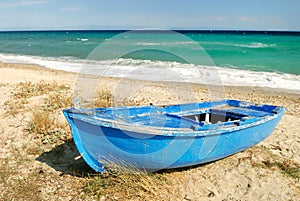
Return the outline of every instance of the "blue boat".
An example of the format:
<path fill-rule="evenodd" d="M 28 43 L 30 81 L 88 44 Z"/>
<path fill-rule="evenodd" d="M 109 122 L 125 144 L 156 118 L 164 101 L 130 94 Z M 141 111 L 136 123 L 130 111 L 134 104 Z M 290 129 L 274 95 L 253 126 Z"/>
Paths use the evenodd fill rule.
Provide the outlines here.
<path fill-rule="evenodd" d="M 218 101 L 161 106 L 112 107 L 108 108 L 97 108 L 90 110 L 74 108 L 66 109 L 63 112 L 70 125 L 74 141 L 80 154 L 89 166 L 96 171 L 101 172 L 105 171 L 108 164 L 112 162 L 122 166 L 132 167 L 146 171 L 155 171 L 163 169 L 177 168 L 196 165 L 218 160 L 246 149 L 257 144 L 266 138 L 271 134 L 282 117 L 285 110 L 282 106 L 260 105 L 248 102 L 235 100 L 222 100 Z"/>

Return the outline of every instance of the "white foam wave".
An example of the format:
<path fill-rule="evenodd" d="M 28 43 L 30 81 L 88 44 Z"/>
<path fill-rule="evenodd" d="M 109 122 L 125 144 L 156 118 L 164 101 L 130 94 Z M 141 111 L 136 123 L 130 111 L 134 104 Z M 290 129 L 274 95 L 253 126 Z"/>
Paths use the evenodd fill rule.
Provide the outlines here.
<path fill-rule="evenodd" d="M 78 42 L 79 41 L 85 42 L 90 40 L 86 38 L 85 38 L 77 38 Z"/>
<path fill-rule="evenodd" d="M 57 58 L 33 56 L 21 55 L 1 54 L 0 55 L 0 61 L 3 62 L 12 63 L 31 64 L 35 64 L 48 68 L 73 72 L 80 72 L 80 70 L 82 66 L 80 61 L 75 59 L 76 58 L 68 57 Z"/>
<path fill-rule="evenodd" d="M 283 89 L 299 91 L 297 92 L 300 93 L 300 75 L 286 74 L 277 73 L 273 72 L 257 72 L 245 70 L 240 70 L 224 68 L 219 68 L 219 73 L 225 85 L 236 86 L 248 86 L 263 87 Z"/>
<path fill-rule="evenodd" d="M 94 61 L 81 59 L 77 59 L 72 57 L 49 58 L 34 56 L 24 56 L 18 55 L 0 54 L 0 61 L 12 63 L 25 63 L 36 64 L 48 68 L 73 72 L 80 72 L 96 74 L 107 76 L 120 77 L 126 77 L 136 79 L 159 81 L 164 81 L 187 82 L 206 84 L 208 83 L 215 84 L 222 84 L 232 86 L 245 86 L 266 87 L 289 90 L 293 90 L 295 92 L 300 94 L 300 75 L 284 74 L 272 72 L 256 72 L 252 71 L 218 67 L 214 66 L 202 66 L 190 64 L 183 64 L 175 62 L 157 61 L 144 60 L 122 59 L 102 61 Z"/>
<path fill-rule="evenodd" d="M 235 44 L 234 46 L 249 48 L 264 48 L 273 47 L 277 45 L 275 44 L 266 44 L 259 42 L 253 42 L 249 44 Z"/>
<path fill-rule="evenodd" d="M 190 44 L 194 44 L 194 42 L 190 41 L 181 41 L 177 42 L 136 42 L 135 45 L 150 46 L 168 45 L 183 45 Z"/>
<path fill-rule="evenodd" d="M 212 45 L 227 46 L 231 46 L 247 48 L 261 48 L 276 47 L 276 44 L 267 44 L 259 42 L 253 42 L 246 44 L 227 43 L 225 42 L 202 42 L 199 44 Z"/>

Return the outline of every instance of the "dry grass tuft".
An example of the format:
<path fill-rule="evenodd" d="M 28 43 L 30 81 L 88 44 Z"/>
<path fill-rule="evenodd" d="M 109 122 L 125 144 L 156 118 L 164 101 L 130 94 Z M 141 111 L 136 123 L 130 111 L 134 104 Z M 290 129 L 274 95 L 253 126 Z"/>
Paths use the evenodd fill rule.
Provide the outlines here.
<path fill-rule="evenodd" d="M 44 111 L 54 112 L 55 111 L 60 110 L 64 108 L 68 108 L 72 106 L 72 100 L 71 95 L 70 95 L 66 93 L 60 93 L 54 92 L 56 93 L 51 93 L 50 95 L 45 98 L 44 97 L 44 102 L 42 106 Z"/>
<path fill-rule="evenodd" d="M 112 99 L 113 97 L 111 91 L 105 90 L 101 90 L 97 92 L 95 97 L 95 101 L 94 103 L 95 107 L 111 107 L 112 105 Z"/>
<path fill-rule="evenodd" d="M 30 133 L 34 133 L 35 134 L 35 138 L 37 138 L 41 139 L 44 144 L 49 143 L 56 143 L 60 141 L 63 141 L 69 138 L 70 138 L 70 132 L 66 123 L 63 123 L 56 121 L 53 114 L 51 114 L 41 108 L 36 109 L 32 111 L 32 116 L 27 129 Z"/>
<path fill-rule="evenodd" d="M 271 169 L 276 169 L 280 171 L 281 173 L 298 180 L 300 179 L 300 164 L 299 164 L 292 160 L 283 158 L 278 156 L 278 155 L 272 153 L 268 148 L 264 146 L 259 146 L 261 147 L 252 148 L 253 150 L 257 150 L 264 158 L 264 160 L 258 162 L 254 162 L 253 161 L 252 166 L 257 167 L 261 167 Z"/>
<path fill-rule="evenodd" d="M 60 95 L 62 97 L 57 97 L 62 103 L 59 104 L 65 104 L 68 96 L 62 95 L 69 91 L 70 88 L 64 85 L 59 85 L 55 82 L 51 83 L 47 83 L 43 80 L 37 83 L 27 82 L 22 82 L 17 84 L 14 89 L 11 95 L 9 100 L 4 103 L 5 108 L 6 110 L 6 114 L 13 116 L 17 115 L 19 112 L 27 110 L 25 109 L 26 105 L 29 104 L 29 99 L 33 97 L 49 94 L 51 94 L 51 92 L 55 92 L 56 95 L 51 95 L 54 96 L 58 96 Z"/>
<path fill-rule="evenodd" d="M 42 95 L 47 94 L 53 91 L 61 91 L 70 89 L 64 85 L 59 85 L 55 82 L 51 83 L 47 83 L 43 80 L 37 83 L 27 82 L 22 82 L 18 84 L 14 93 L 13 92 L 13 97 L 17 99 L 22 98 L 29 98 L 34 96 L 38 96 Z"/>
<path fill-rule="evenodd" d="M 55 123 L 55 121 L 53 117 L 50 114 L 39 108 L 32 111 L 32 116 L 30 124 L 30 131 L 31 131 L 37 134 L 42 135 L 47 134 L 52 128 Z"/>
<path fill-rule="evenodd" d="M 66 107 L 70 107 L 72 102 L 69 87 L 62 85 L 55 83 L 57 82 L 47 83 L 43 80 L 37 83 L 27 82 L 22 82 L 16 85 L 10 99 L 5 102 L 6 110 L 6 114 L 15 116 L 22 111 L 27 111 L 34 106 L 28 104 L 32 102 L 32 98 L 39 96 L 45 96 L 42 103 L 38 102 L 39 106 L 31 110 L 32 115 L 27 129 L 30 133 L 34 133 L 36 135 L 33 137 L 41 139 L 43 143 L 55 143 L 70 138 L 70 132 L 68 126 L 66 122 L 61 123 L 55 118 L 56 112 Z M 29 109 L 26 109 L 27 104 Z"/>
<path fill-rule="evenodd" d="M 121 200 L 143 200 L 165 198 L 168 196 L 168 189 L 171 185 L 166 175 L 168 173 L 148 173 L 144 170 L 138 169 L 135 165 L 126 163 L 118 159 L 103 159 L 105 160 L 100 160 L 102 164 L 106 164 L 105 165 L 106 172 L 89 177 L 89 181 L 85 188 L 85 192 L 89 195 L 94 196 L 100 198 L 104 196 L 109 199 L 122 198 Z"/>
<path fill-rule="evenodd" d="M 282 161 L 274 161 L 266 160 L 262 162 L 266 167 L 271 168 L 276 167 L 284 174 L 295 179 L 300 179 L 300 165 L 291 160 L 286 160 L 286 159 Z"/>
<path fill-rule="evenodd" d="M 6 114 L 9 115 L 13 116 L 17 115 L 20 111 L 24 111 L 25 109 L 25 105 L 29 103 L 27 99 L 22 98 L 20 99 L 16 99 L 12 98 L 10 99 L 4 103 L 4 105 L 6 110 Z"/>
<path fill-rule="evenodd" d="M 89 181 L 85 188 L 85 193 L 89 196 L 93 196 L 99 198 L 104 197 L 109 199 L 113 199 L 122 198 L 118 200 L 139 200 L 158 199 L 163 197 L 167 197 L 168 193 L 168 186 L 169 188 L 167 177 L 163 174 L 154 173 L 148 174 L 140 171 L 135 173 L 125 172 L 115 170 L 107 169 L 107 172 L 95 175 L 89 177 Z"/>
<path fill-rule="evenodd" d="M 72 102 L 69 88 L 63 85 L 59 85 L 55 82 L 51 83 L 45 83 L 43 80 L 38 83 L 22 83 L 18 85 L 27 88 L 25 89 L 21 89 L 16 93 L 18 97 L 26 97 L 27 98 L 35 96 L 43 95 L 45 96 L 40 104 L 31 111 L 31 118 L 28 126 L 27 131 L 34 134 L 34 137 L 40 139 L 44 144 L 49 143 L 55 144 L 55 143 L 63 141 L 70 138 L 71 134 L 66 121 L 60 122 L 56 112 L 60 112 L 63 108 L 70 107 Z M 25 99 L 24 98 L 20 98 L 19 100 Z"/>

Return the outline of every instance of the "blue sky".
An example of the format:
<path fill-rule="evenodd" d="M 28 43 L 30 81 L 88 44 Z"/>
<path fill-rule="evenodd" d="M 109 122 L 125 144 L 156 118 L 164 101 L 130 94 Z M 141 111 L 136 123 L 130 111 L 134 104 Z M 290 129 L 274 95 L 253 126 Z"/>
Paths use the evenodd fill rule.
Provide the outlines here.
<path fill-rule="evenodd" d="M 261 30 L 281 30 L 300 31 L 300 0 L 193 0 L 0 0 L 0 30 L 25 30 L 40 29 L 44 30 L 53 29 L 125 29 L 148 28 L 177 29 L 226 29 Z"/>

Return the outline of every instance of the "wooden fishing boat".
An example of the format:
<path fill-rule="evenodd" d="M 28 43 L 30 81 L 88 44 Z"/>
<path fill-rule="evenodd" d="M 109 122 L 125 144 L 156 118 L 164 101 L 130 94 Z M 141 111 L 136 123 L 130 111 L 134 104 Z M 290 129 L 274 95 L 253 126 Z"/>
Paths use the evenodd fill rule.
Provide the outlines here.
<path fill-rule="evenodd" d="M 92 110 L 88 110 L 71 108 L 63 111 L 70 125 L 74 141 L 79 152 L 88 165 L 96 171 L 101 172 L 105 171 L 107 164 L 111 162 L 121 166 L 133 167 L 147 171 L 156 171 L 162 169 L 176 168 L 195 165 L 217 160 L 239 152 L 257 144 L 263 140 L 271 134 L 282 117 L 285 109 L 279 106 L 265 105 L 260 105 L 248 102 L 235 100 L 223 100 L 220 101 L 183 104 L 164 106 L 152 106 L 96 108 Z"/>

